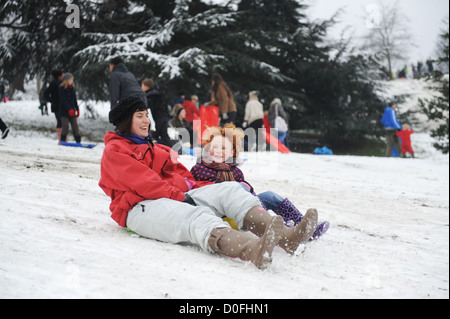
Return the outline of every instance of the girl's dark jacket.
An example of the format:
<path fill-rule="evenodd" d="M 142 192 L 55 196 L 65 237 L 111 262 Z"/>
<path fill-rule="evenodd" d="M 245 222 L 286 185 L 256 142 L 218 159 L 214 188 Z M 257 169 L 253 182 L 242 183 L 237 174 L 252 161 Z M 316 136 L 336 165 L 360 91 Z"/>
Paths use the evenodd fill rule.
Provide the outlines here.
<path fill-rule="evenodd" d="M 59 100 L 60 98 L 59 107 L 59 113 L 61 117 L 74 117 L 69 114 L 71 108 L 74 112 L 75 115 L 79 109 L 77 101 L 76 94 L 74 87 L 70 86 L 66 88 L 65 88 L 61 86 L 59 88 Z"/>

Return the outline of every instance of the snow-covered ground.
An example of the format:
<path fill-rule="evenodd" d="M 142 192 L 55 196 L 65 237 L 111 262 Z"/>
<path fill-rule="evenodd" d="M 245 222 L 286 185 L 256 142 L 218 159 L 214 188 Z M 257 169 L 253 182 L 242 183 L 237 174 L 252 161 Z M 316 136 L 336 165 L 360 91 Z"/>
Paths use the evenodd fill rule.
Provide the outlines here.
<path fill-rule="evenodd" d="M 274 262 L 268 270 L 260 271 L 250 263 L 204 253 L 195 247 L 168 244 L 140 237 L 121 228 L 110 218 L 109 199 L 98 186 L 101 156 L 104 146 L 101 142 L 95 149 L 70 148 L 57 145 L 53 116 L 42 117 L 37 108 L 38 102 L 25 100 L 0 104 L 0 116 L 12 129 L 7 139 L 0 141 L 0 298 L 397 298 L 449 298 L 449 157 L 434 150 L 429 136 L 425 131 L 412 136 L 418 159 L 343 156 L 317 156 L 308 154 L 248 153 L 242 169 L 258 192 L 272 190 L 291 199 L 303 212 L 310 207 L 318 208 L 320 220 L 328 220 L 331 224 L 329 231 L 319 240 L 300 247 L 293 257 L 278 248 L 274 249 Z M 106 118 L 109 105 L 97 104 L 100 117 L 95 120 L 79 118 L 81 129 L 95 137 L 110 129 Z M 189 156 L 182 156 L 182 161 L 189 169 L 196 160 Z"/>

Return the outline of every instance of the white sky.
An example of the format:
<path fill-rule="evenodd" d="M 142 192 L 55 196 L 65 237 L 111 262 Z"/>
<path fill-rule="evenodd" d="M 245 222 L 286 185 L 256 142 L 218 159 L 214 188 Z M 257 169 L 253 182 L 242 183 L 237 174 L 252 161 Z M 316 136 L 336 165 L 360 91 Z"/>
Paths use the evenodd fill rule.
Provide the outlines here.
<path fill-rule="evenodd" d="M 399 0 L 399 6 L 402 10 L 403 15 L 410 20 L 405 23 L 409 28 L 417 46 L 409 51 L 410 59 L 404 63 L 409 65 L 413 62 L 424 61 L 429 57 L 434 57 L 434 54 L 439 33 L 444 26 L 443 19 L 449 16 L 449 5 L 448 0 Z M 341 23 L 338 24 L 335 30 L 331 32 L 330 36 L 339 38 L 342 30 L 348 26 L 355 31 L 355 36 L 363 34 L 366 29 L 367 6 L 373 4 L 377 4 L 377 0 L 305 0 L 304 3 L 311 5 L 307 12 L 310 20 L 321 19 L 329 19 L 339 8 L 344 8 L 345 12 L 341 17 Z M 227 3 L 229 0 L 208 0 L 213 3 Z M 395 2 L 395 0 L 384 0 L 384 3 Z M 350 35 L 351 31 L 345 34 Z"/>
<path fill-rule="evenodd" d="M 399 6 L 403 15 L 410 20 L 404 22 L 408 27 L 415 43 L 417 47 L 412 49 L 409 53 L 410 57 L 410 61 L 405 61 L 408 65 L 412 62 L 416 63 L 419 60 L 423 61 L 434 54 L 439 33 L 444 26 L 443 19 L 449 16 L 449 4 L 447 0 L 399 0 Z M 341 30 L 349 26 L 355 31 L 355 35 L 360 35 L 366 33 L 366 18 L 367 16 L 366 9 L 369 5 L 376 4 L 377 0 L 306 0 L 311 6 L 309 10 L 310 14 L 310 18 L 318 18 L 320 19 L 329 18 L 340 8 L 344 8 L 345 12 L 341 18 L 342 22 L 334 33 L 339 37 Z M 395 2 L 395 0 L 385 0 L 384 3 Z"/>

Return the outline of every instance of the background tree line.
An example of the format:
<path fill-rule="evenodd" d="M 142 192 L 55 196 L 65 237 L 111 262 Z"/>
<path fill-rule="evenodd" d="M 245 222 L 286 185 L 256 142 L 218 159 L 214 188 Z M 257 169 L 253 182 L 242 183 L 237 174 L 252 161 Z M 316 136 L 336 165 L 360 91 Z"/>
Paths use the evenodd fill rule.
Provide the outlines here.
<path fill-rule="evenodd" d="M 290 128 L 308 130 L 322 136 L 326 142 L 336 146 L 340 142 L 358 143 L 367 136 L 382 136 L 382 130 L 379 123 L 386 101 L 381 101 L 375 94 L 375 85 L 371 72 L 379 69 L 378 62 L 368 55 L 354 54 L 347 41 L 325 41 L 327 32 L 335 23 L 334 19 L 311 23 L 305 15 L 306 7 L 300 0 L 248 0 L 234 1 L 228 6 L 211 5 L 199 0 L 137 0 L 71 1 L 79 7 L 81 16 L 80 28 L 69 29 L 65 25 L 67 3 L 62 0 L 43 1 L 31 0 L 2 0 L 0 8 L 0 76 L 8 81 L 12 89 L 23 90 L 23 82 L 37 76 L 48 79 L 51 69 L 60 68 L 75 75 L 79 96 L 84 99 L 108 100 L 109 59 L 120 55 L 139 81 L 149 76 L 155 80 L 169 102 L 179 89 L 200 96 L 201 101 L 208 101 L 212 73 L 219 72 L 234 92 L 238 107 L 239 117 L 243 117 L 248 92 L 257 89 L 266 108 L 276 96 L 281 99 L 290 116 Z"/>

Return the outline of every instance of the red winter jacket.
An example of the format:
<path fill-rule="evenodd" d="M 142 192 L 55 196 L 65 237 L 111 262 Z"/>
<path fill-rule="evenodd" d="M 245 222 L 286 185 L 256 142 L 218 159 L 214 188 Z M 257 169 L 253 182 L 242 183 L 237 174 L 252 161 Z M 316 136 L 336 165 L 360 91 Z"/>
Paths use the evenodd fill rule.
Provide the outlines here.
<path fill-rule="evenodd" d="M 200 116 L 200 112 L 199 110 L 193 102 L 189 100 L 185 100 L 182 105 L 186 112 L 186 121 L 192 123 L 195 118 L 195 116 L 196 114 L 199 118 Z"/>
<path fill-rule="evenodd" d="M 177 158 L 177 154 L 168 147 L 157 144 L 153 146 L 136 144 L 129 140 L 118 135 L 114 132 L 108 132 L 105 136 L 105 147 L 101 162 L 101 176 L 99 185 L 102 189 L 111 199 L 110 209 L 112 213 L 112 217 L 120 226 L 125 227 L 127 214 L 136 204 L 144 200 L 153 200 L 163 198 L 167 198 L 179 201 L 183 201 L 188 188 L 185 178 L 194 181 L 193 175 L 180 163 L 175 163 L 170 157 Z M 196 182 L 194 189 L 211 184 L 207 182 Z"/>
<path fill-rule="evenodd" d="M 402 145 L 410 146 L 411 144 L 411 135 L 415 132 L 412 130 L 402 130 L 398 132 L 397 131 L 397 136 L 399 136 L 402 140 Z"/>

